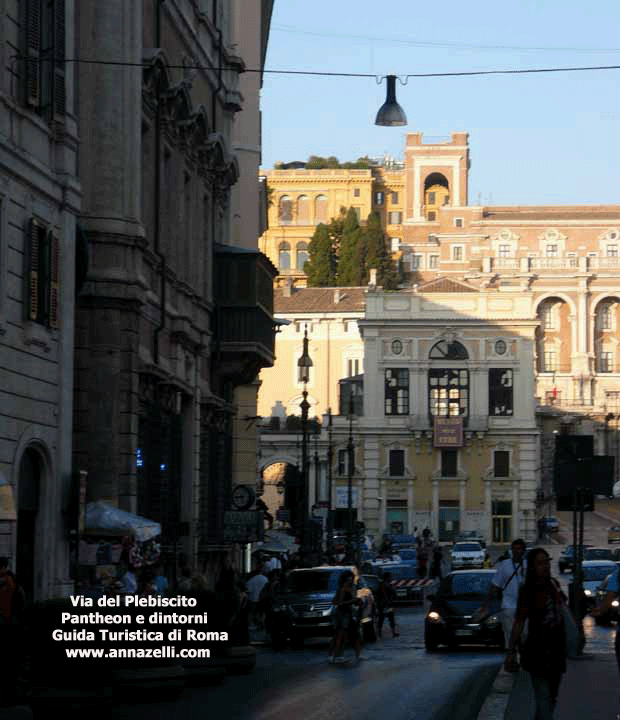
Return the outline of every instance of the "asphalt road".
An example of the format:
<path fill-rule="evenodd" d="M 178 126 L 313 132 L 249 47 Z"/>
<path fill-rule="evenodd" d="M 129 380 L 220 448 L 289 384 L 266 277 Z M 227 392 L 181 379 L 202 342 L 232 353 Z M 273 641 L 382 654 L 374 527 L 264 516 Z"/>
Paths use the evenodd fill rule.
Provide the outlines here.
<path fill-rule="evenodd" d="M 116 720 L 135 720 L 136 713 L 145 714 L 152 720 L 188 720 L 198 711 L 202 716 L 230 720 L 372 720 L 469 720 L 477 716 L 476 702 L 481 703 L 501 661 L 501 655 L 495 650 L 471 648 L 427 654 L 423 645 L 423 609 L 407 608 L 397 612 L 401 634 L 398 638 L 387 637 L 363 648 L 367 659 L 357 666 L 332 666 L 327 664 L 328 644 L 324 641 L 308 641 L 303 650 L 274 652 L 268 647 L 259 648 L 256 670 L 249 676 L 227 677 L 221 685 L 203 688 L 186 688 L 177 702 L 134 705 L 115 705 L 112 712 Z"/>

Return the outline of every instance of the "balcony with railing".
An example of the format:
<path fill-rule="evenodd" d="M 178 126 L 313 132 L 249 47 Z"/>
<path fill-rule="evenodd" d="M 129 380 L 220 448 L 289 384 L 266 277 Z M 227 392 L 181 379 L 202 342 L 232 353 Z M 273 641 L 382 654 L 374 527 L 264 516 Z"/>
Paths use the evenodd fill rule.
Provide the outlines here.
<path fill-rule="evenodd" d="M 278 272 L 267 257 L 258 251 L 221 245 L 217 245 L 215 253 L 214 284 L 216 308 L 215 319 L 215 351 L 218 355 L 218 370 L 224 374 L 237 377 L 244 382 L 252 382 L 260 368 L 272 366 L 274 361 L 275 339 L 275 322 L 273 314 L 273 279 Z"/>

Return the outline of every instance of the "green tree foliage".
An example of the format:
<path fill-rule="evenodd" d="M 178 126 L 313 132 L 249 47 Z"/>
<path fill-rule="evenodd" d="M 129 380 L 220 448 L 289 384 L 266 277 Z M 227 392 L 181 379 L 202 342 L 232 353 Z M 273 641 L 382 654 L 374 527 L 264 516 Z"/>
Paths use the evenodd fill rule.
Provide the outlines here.
<path fill-rule="evenodd" d="M 397 265 L 392 258 L 387 238 L 385 238 L 381 246 L 380 253 L 377 276 L 377 284 L 387 291 L 393 291 L 398 289 L 399 281 L 399 274 Z"/>
<path fill-rule="evenodd" d="M 326 158 L 321 156 L 311 155 L 308 159 L 305 165 L 305 169 L 338 169 L 342 168 L 347 169 L 368 169 L 373 165 L 372 161 L 366 156 L 361 157 L 352 162 L 350 161 L 342 163 L 334 156 L 330 156 Z"/>
<path fill-rule="evenodd" d="M 338 260 L 337 282 L 338 286 L 357 286 L 362 284 L 365 268 L 365 250 L 364 233 L 360 227 L 356 212 L 353 208 L 349 208 L 344 222 Z"/>
<path fill-rule="evenodd" d="M 309 287 L 321 287 L 334 286 L 336 279 L 336 255 L 328 227 L 321 222 L 316 228 L 308 247 L 309 259 L 304 265 L 304 271 L 307 276 L 307 282 Z"/>
<path fill-rule="evenodd" d="M 376 211 L 369 213 L 365 233 L 366 255 L 366 275 L 368 275 L 368 270 L 372 268 L 379 268 L 381 259 L 386 242 L 386 236 L 381 224 L 380 214 Z M 367 283 L 368 276 L 365 280 Z"/>

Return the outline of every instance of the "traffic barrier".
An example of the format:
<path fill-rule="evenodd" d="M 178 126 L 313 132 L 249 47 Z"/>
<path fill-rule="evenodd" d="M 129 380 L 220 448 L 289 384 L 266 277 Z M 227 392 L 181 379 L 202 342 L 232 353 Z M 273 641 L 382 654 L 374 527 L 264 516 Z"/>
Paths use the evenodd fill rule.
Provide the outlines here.
<path fill-rule="evenodd" d="M 405 588 L 409 590 L 408 596 L 408 600 L 415 604 L 423 605 L 426 599 L 426 595 L 434 590 L 437 585 L 437 580 L 429 578 L 420 578 L 418 579 L 397 579 L 390 582 L 391 587 L 396 590 Z"/>

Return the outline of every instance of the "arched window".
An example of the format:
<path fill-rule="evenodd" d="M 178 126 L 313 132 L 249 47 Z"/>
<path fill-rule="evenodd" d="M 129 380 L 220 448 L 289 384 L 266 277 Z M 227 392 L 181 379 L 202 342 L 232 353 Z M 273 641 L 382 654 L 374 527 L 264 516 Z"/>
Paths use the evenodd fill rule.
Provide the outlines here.
<path fill-rule="evenodd" d="M 290 244 L 284 241 L 279 244 L 278 251 L 278 262 L 280 270 L 286 270 L 290 269 Z"/>
<path fill-rule="evenodd" d="M 290 197 L 285 195 L 280 198 L 278 208 L 278 219 L 280 224 L 283 225 L 291 224 L 293 215 L 292 201 Z"/>
<path fill-rule="evenodd" d="M 439 340 L 431 349 L 429 355 L 429 359 L 454 360 L 468 359 L 468 353 L 465 347 L 459 342 L 455 340 L 450 342 L 443 340 Z"/>
<path fill-rule="evenodd" d="M 327 210 L 327 197 L 324 195 L 318 195 L 315 200 L 315 223 L 328 223 Z"/>
<path fill-rule="evenodd" d="M 308 247 L 306 242 L 298 242 L 296 248 L 296 269 L 303 272 L 305 262 L 309 260 Z"/>
<path fill-rule="evenodd" d="M 297 225 L 306 225 L 310 223 L 310 212 L 309 199 L 307 195 L 303 195 L 298 197 L 297 204 Z"/>

